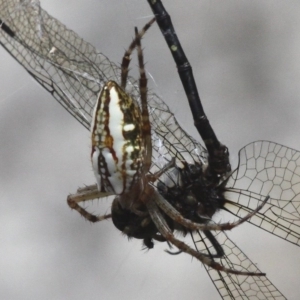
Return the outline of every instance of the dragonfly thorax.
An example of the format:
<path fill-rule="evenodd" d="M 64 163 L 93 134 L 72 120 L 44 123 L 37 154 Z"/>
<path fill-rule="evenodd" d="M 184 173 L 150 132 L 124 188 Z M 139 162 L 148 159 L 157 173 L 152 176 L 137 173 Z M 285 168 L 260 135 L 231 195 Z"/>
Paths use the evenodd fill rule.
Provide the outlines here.
<path fill-rule="evenodd" d="M 222 191 L 219 191 L 217 187 L 212 187 L 208 185 L 204 178 L 203 166 L 199 164 L 195 164 L 193 165 L 185 163 L 183 168 L 176 167 L 176 168 L 172 170 L 172 178 L 175 179 L 176 184 L 172 184 L 172 182 L 165 182 L 159 181 L 157 186 L 158 190 L 163 197 L 185 217 L 193 221 L 200 223 L 204 223 L 214 215 L 221 207 L 223 203 L 223 198 Z"/>

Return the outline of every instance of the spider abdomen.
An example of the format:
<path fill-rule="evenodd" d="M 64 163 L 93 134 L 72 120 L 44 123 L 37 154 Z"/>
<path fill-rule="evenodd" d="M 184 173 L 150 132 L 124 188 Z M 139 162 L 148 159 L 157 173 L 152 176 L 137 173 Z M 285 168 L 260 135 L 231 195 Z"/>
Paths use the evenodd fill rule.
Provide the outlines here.
<path fill-rule="evenodd" d="M 109 81 L 104 86 L 100 93 L 94 110 L 93 119 L 91 130 L 92 136 L 92 149 L 91 158 L 93 168 L 96 178 L 99 191 L 111 192 L 119 195 L 125 193 L 130 190 L 140 177 L 141 169 L 143 164 L 144 150 L 142 135 L 141 111 L 136 101 L 126 94 L 121 87 L 113 81 Z"/>

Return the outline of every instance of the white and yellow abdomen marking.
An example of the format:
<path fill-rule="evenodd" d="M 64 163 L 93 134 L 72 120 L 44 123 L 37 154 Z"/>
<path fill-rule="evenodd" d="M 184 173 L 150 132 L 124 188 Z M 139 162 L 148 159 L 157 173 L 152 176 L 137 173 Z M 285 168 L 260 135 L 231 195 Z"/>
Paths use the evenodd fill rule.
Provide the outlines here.
<path fill-rule="evenodd" d="M 119 195 L 130 190 L 131 187 L 136 183 L 140 176 L 141 170 L 143 164 L 144 148 L 142 136 L 142 119 L 140 110 L 138 104 L 130 97 L 113 81 L 108 81 L 101 91 L 94 110 L 93 119 L 91 128 L 92 138 L 92 151 L 91 156 L 93 169 L 96 177 L 98 188 L 101 191 L 112 192 Z"/>

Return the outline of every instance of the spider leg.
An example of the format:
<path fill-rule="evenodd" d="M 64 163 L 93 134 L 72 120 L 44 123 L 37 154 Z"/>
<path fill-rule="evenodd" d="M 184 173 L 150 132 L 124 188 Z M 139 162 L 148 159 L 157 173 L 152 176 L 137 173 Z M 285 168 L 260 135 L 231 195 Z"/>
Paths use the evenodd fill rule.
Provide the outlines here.
<path fill-rule="evenodd" d="M 196 258 L 201 262 L 206 265 L 218 271 L 222 271 L 222 272 L 240 275 L 251 276 L 265 276 L 265 274 L 263 273 L 246 272 L 233 269 L 226 268 L 216 262 L 211 258 L 193 249 L 189 246 L 176 238 L 166 222 L 158 207 L 153 199 L 157 196 L 156 192 L 147 203 L 147 207 L 151 217 L 156 226 L 160 233 L 164 236 L 166 240 L 170 242 L 174 245 L 180 250 L 187 253 Z"/>
<path fill-rule="evenodd" d="M 147 84 L 147 78 L 145 72 L 143 53 L 141 45 L 141 33 L 138 32 L 137 27 L 135 27 L 135 38 L 138 57 L 139 68 L 140 74 L 139 84 L 141 105 L 142 115 L 142 135 L 144 140 L 145 152 L 145 157 L 144 161 L 143 170 L 144 174 L 148 173 L 151 166 L 152 156 L 152 148 L 151 131 L 151 127 L 149 118 L 149 114 L 147 102 L 147 91 L 148 93 Z M 152 22 L 151 24 L 155 21 L 151 20 Z M 142 32 L 143 34 L 143 29 Z"/>
<path fill-rule="evenodd" d="M 235 222 L 231 223 L 230 222 L 221 224 L 201 224 L 193 222 L 190 220 L 185 218 L 167 201 L 158 193 L 155 198 L 154 196 L 154 201 L 159 207 L 161 209 L 171 218 L 177 223 L 191 230 L 218 230 L 216 231 L 230 230 L 239 225 L 250 219 L 254 215 L 266 204 L 270 197 L 268 195 L 265 199 L 257 208 L 246 215 L 246 216 Z"/>
<path fill-rule="evenodd" d="M 96 222 L 111 218 L 111 214 L 107 214 L 99 216 L 94 215 L 90 213 L 80 206 L 78 203 L 94 199 L 106 197 L 111 195 L 111 193 L 101 192 L 99 192 L 99 191 L 96 184 L 95 185 L 87 186 L 83 188 L 78 189 L 76 194 L 69 195 L 67 199 L 67 202 L 70 208 L 75 210 L 80 213 L 83 217 L 92 222 Z"/>
<path fill-rule="evenodd" d="M 153 183 L 162 175 L 168 170 L 173 167 L 175 166 L 175 158 L 172 158 L 170 162 L 169 162 L 165 165 L 158 171 L 153 174 L 148 174 L 147 177 L 149 182 L 153 182 Z"/>
<path fill-rule="evenodd" d="M 129 69 L 128 68 L 131 60 L 130 58 L 133 51 L 136 47 L 137 38 L 135 38 L 131 43 L 128 48 L 125 52 L 122 60 L 121 69 L 121 86 L 125 91 L 127 79 L 128 77 L 128 73 Z M 142 37 L 150 27 L 155 21 L 155 18 L 153 18 L 145 25 L 139 33 L 138 34 L 140 40 Z"/>

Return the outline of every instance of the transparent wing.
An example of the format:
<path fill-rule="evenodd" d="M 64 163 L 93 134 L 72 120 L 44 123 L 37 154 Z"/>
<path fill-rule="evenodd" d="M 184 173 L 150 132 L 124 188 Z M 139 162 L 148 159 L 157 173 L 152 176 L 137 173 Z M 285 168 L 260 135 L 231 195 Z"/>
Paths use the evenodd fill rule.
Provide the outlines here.
<path fill-rule="evenodd" d="M 240 276 L 232 274 L 227 274 L 223 272 L 219 272 L 205 265 L 204 266 L 206 270 L 222 298 L 225 299 L 239 300 L 244 299 L 261 300 L 274 299 L 279 300 L 286 299 L 274 285 L 269 281 L 267 277 L 247 276 Z M 242 271 L 255 272 L 261 272 L 253 262 L 243 253 L 241 249 L 236 246 L 234 242 L 231 241 L 225 232 L 211 232 L 223 248 L 225 255 L 221 258 L 214 258 L 215 261 L 226 267 Z M 200 231 L 191 233 L 196 249 L 202 253 L 214 255 L 216 252 L 214 247 L 206 236 Z"/>
<path fill-rule="evenodd" d="M 102 55 L 97 53 L 94 47 L 85 42 L 72 31 L 66 29 L 66 27 L 41 9 L 38 2 L 28 1 L 2 1 L 0 3 L 0 18 L 3 23 L 0 35 L 0 41 L 2 45 L 44 88 L 52 94 L 54 98 L 87 128 L 90 126 L 92 110 L 98 93 L 104 81 L 113 75 L 108 72 L 114 72 L 115 70 L 109 61 Z M 5 30 L 5 25 L 11 30 L 11 34 Z"/>
<path fill-rule="evenodd" d="M 106 80 L 119 81 L 120 69 L 104 55 L 97 52 L 93 46 L 83 40 L 79 36 L 42 10 L 37 1 L 0 0 L 0 43 L 47 91 L 51 93 L 56 100 L 86 128 L 90 127 L 93 108 L 100 90 Z M 207 152 L 202 146 L 181 129 L 167 105 L 156 95 L 149 93 L 148 100 L 152 130 L 153 158 L 153 165 L 151 170 L 154 172 L 174 157 L 177 158 L 178 165 L 182 159 L 190 163 L 197 162 L 207 164 Z M 135 79 L 129 78 L 128 92 L 139 101 L 139 93 Z M 227 293 L 235 293 L 235 288 L 227 283 Z M 235 280 L 244 280 L 242 277 Z"/>
<path fill-rule="evenodd" d="M 226 185 L 226 189 L 225 198 L 233 201 L 232 205 L 224 205 L 233 215 L 243 216 L 254 209 L 269 194 L 270 199 L 260 212 L 251 218 L 249 222 L 271 233 L 299 246 L 300 244 L 300 152 L 273 142 L 263 141 L 259 141 L 249 144 L 240 150 L 239 155 L 239 163 L 237 169 L 233 172 Z"/>
<path fill-rule="evenodd" d="M 120 67 L 113 63 L 104 55 L 100 53 L 90 44 L 86 42 L 75 33 L 50 15 L 41 8 L 38 1 L 0 0 L 0 43 L 29 73 L 33 77 L 72 115 L 84 126 L 89 130 L 92 117 L 93 108 L 103 84 L 109 80 L 120 82 Z M 174 157 L 179 160 L 185 160 L 191 163 L 196 161 L 206 163 L 207 152 L 204 148 L 181 129 L 168 107 L 157 95 L 149 93 L 148 100 L 152 130 L 153 154 L 153 165 L 151 170 L 155 172 Z M 139 92 L 136 81 L 130 77 L 127 84 L 129 93 L 139 102 Z"/>

